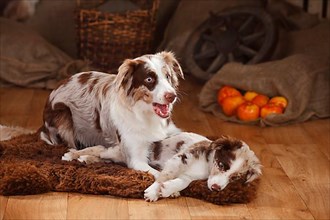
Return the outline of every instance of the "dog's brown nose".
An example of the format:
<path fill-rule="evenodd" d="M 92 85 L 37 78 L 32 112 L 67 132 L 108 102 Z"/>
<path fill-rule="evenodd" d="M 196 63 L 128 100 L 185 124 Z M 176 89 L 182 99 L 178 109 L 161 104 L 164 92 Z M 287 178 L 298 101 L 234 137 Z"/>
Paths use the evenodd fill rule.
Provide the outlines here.
<path fill-rule="evenodd" d="M 172 93 L 165 93 L 164 97 L 167 102 L 170 103 L 174 102 L 174 101 L 176 98 L 177 97 L 176 94 Z"/>
<path fill-rule="evenodd" d="M 219 185 L 215 184 L 214 183 L 211 187 L 212 190 L 216 191 L 220 191 L 221 189 L 221 187 Z"/>

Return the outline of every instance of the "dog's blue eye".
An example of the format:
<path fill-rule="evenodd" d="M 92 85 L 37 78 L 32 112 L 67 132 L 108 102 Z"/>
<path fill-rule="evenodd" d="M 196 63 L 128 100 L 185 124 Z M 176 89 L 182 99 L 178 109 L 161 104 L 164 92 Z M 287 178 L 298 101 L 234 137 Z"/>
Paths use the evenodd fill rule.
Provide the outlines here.
<path fill-rule="evenodd" d="M 145 80 L 145 82 L 150 83 L 151 83 L 155 80 L 151 77 L 147 77 Z"/>

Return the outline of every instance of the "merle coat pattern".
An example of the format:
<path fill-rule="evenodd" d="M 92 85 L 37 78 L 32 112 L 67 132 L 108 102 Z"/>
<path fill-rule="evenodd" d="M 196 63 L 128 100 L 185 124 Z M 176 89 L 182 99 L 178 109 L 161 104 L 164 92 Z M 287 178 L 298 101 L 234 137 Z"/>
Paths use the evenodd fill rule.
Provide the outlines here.
<path fill-rule="evenodd" d="M 147 171 L 156 176 L 159 172 L 148 165 L 148 148 L 152 142 L 161 140 L 180 131 L 170 119 L 172 108 L 177 99 L 178 78 L 184 78 L 180 65 L 171 52 L 161 52 L 156 54 L 144 55 L 134 59 L 128 59 L 119 67 L 117 75 L 91 71 L 76 74 L 67 80 L 51 93 L 45 106 L 43 119 L 44 123 L 40 131 L 40 138 L 51 145 L 62 143 L 67 144 L 69 148 L 76 149 L 100 145 L 108 148 L 120 145 L 127 159 L 127 165 L 131 168 L 138 170 Z"/>

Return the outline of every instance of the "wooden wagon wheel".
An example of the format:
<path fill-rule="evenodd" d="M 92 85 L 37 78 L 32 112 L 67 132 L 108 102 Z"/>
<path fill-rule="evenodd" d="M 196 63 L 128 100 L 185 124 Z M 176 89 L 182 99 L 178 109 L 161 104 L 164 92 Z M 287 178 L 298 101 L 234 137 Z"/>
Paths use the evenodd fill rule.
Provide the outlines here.
<path fill-rule="evenodd" d="M 271 15 L 261 8 L 255 7 L 238 7 L 215 13 L 210 13 L 210 17 L 204 22 L 192 33 L 187 42 L 185 54 L 185 63 L 190 72 L 199 79 L 205 81 L 212 77 L 226 62 L 238 62 L 246 64 L 254 64 L 263 61 L 268 58 L 274 48 L 277 38 L 277 29 Z"/>

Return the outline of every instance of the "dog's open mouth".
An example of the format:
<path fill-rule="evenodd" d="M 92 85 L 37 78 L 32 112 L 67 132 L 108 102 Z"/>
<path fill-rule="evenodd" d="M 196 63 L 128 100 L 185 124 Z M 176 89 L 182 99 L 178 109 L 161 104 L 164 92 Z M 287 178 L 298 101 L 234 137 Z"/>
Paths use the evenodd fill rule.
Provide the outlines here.
<path fill-rule="evenodd" d="M 153 108 L 156 114 L 161 117 L 164 118 L 165 118 L 169 117 L 170 113 L 169 105 L 167 104 L 165 104 L 153 103 Z"/>

